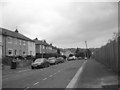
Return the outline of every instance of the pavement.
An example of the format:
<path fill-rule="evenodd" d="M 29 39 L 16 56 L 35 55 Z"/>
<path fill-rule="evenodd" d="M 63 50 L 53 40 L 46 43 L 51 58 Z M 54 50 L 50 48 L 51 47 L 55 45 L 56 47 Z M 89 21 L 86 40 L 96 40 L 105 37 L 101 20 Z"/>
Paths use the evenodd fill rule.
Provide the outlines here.
<path fill-rule="evenodd" d="M 74 89 L 81 88 L 110 88 L 110 86 L 116 88 L 116 85 L 118 85 L 118 76 L 110 69 L 99 63 L 94 60 L 76 60 L 74 61 L 68 61 L 64 63 L 56 65 L 53 65 L 47 68 L 38 69 L 34 70 L 31 70 L 30 67 L 25 68 L 23 69 L 19 69 L 15 70 L 10 73 L 5 73 L 5 70 L 2 78 L 2 87 L 5 88 L 23 88 L 20 90 L 29 90 L 31 88 L 65 88 L 63 89 L 72 88 L 76 88 Z"/>
<path fill-rule="evenodd" d="M 88 60 L 81 75 L 78 80 L 77 84 L 77 88 L 110 88 L 108 89 L 114 88 L 114 89 L 115 90 L 115 87 L 117 90 L 118 88 L 118 76 L 114 71 L 113 73 L 112 69 L 108 68 L 102 64 L 98 62 L 97 62 L 94 60 Z"/>
<path fill-rule="evenodd" d="M 9 66 L 4 65 L 4 69 L 2 69 L 2 74 L 3 76 L 12 74 L 20 72 L 25 71 L 30 69 L 30 64 L 29 66 L 19 67 L 15 68 L 17 69 L 11 69 L 11 67 Z"/>

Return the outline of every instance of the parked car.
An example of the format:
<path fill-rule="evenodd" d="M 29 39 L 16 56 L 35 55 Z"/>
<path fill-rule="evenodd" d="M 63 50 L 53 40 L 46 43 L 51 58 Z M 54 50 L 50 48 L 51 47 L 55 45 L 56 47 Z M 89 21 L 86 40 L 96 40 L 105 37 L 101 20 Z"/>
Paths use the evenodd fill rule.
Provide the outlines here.
<path fill-rule="evenodd" d="M 83 58 L 86 60 L 87 60 L 87 57 Z"/>
<path fill-rule="evenodd" d="M 82 57 L 79 57 L 76 59 L 81 60 L 82 60 Z"/>
<path fill-rule="evenodd" d="M 68 61 L 75 60 L 77 58 L 74 56 L 70 56 L 72 57 L 68 57 Z"/>
<path fill-rule="evenodd" d="M 52 57 L 48 58 L 48 60 L 51 65 L 55 65 L 56 63 L 56 58 L 55 57 Z"/>
<path fill-rule="evenodd" d="M 56 61 L 57 65 L 59 63 L 64 63 L 65 61 L 66 60 L 62 57 L 58 57 Z"/>
<path fill-rule="evenodd" d="M 39 68 L 43 67 L 43 68 L 47 67 L 51 66 L 50 65 L 47 59 L 43 58 L 39 58 L 35 60 L 31 65 L 31 69 Z"/>

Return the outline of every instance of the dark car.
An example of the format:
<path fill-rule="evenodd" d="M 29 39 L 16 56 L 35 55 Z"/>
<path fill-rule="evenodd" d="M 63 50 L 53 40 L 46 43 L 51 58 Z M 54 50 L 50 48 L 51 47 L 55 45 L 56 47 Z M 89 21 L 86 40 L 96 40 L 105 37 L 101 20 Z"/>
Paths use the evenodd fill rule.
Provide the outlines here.
<path fill-rule="evenodd" d="M 59 63 L 64 63 L 65 61 L 66 60 L 62 57 L 58 57 L 56 61 L 57 65 Z"/>
<path fill-rule="evenodd" d="M 83 58 L 81 57 L 76 58 L 79 60 L 83 60 Z"/>
<path fill-rule="evenodd" d="M 51 66 L 50 65 L 47 59 L 43 58 L 39 58 L 35 60 L 31 65 L 31 69 L 40 68 L 42 67 L 43 68 Z"/>

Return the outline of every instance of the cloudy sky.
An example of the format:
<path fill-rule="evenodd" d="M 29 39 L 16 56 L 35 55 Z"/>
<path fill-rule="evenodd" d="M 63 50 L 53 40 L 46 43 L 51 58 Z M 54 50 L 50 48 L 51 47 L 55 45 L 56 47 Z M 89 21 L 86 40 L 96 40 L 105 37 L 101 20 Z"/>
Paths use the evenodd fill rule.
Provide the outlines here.
<path fill-rule="evenodd" d="M 0 22 L 0 27 L 1 27 L 12 30 L 13 32 L 16 28 L 20 31 L 19 32 L 31 38 L 32 39 L 36 38 L 36 37 L 41 40 L 45 39 L 48 43 L 52 43 L 56 46 L 62 48 L 77 47 L 81 48 L 85 48 L 85 44 L 84 41 L 86 40 L 88 44 L 88 47 L 99 47 L 103 45 L 113 36 L 113 32 L 117 32 L 118 30 L 118 5 L 117 0 L 108 0 L 112 2 L 107 2 L 104 0 L 102 0 L 106 2 L 94 2 L 97 0 L 89 0 L 89 2 L 85 0 L 82 3 L 82 0 L 1 0 L 0 3 L 0 14 L 0 20 L 2 20 L 2 22 Z"/>

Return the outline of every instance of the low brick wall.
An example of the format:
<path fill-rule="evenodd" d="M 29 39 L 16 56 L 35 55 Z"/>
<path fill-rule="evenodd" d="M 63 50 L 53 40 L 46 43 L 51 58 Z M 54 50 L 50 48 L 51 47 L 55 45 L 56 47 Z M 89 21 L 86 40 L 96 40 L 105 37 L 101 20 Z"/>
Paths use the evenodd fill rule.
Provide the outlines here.
<path fill-rule="evenodd" d="M 19 62 L 17 62 L 17 66 L 18 68 L 21 67 L 25 67 L 31 65 L 32 61 L 33 60 L 23 60 Z"/>

